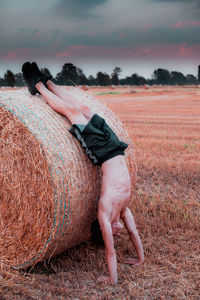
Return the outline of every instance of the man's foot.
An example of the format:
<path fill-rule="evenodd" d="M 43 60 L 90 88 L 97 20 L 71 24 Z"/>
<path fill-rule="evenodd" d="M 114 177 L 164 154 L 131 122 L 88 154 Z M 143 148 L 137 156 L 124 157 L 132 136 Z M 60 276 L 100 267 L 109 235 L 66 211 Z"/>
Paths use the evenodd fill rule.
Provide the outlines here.
<path fill-rule="evenodd" d="M 40 94 L 36 87 L 35 86 L 37 82 L 42 81 L 42 76 L 40 76 L 34 72 L 33 73 L 32 67 L 30 63 L 31 62 L 25 62 L 22 67 L 22 72 L 24 80 L 26 84 L 31 95 L 36 95 L 34 94 L 38 93 Z"/>
<path fill-rule="evenodd" d="M 41 77 L 42 84 L 43 83 L 46 87 L 47 88 L 48 88 L 47 83 L 47 81 L 52 79 L 52 76 L 50 75 L 46 75 L 40 71 L 36 62 L 32 62 L 31 65 L 32 72 L 39 77 Z"/>

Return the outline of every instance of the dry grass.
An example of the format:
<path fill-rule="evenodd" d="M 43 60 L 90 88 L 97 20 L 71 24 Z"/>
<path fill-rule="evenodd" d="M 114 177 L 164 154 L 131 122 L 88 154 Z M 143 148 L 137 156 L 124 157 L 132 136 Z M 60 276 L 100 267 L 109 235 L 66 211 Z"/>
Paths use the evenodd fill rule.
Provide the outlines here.
<path fill-rule="evenodd" d="M 119 90 L 122 94 L 112 95 L 99 95 L 98 98 L 109 106 L 121 119 L 127 127 L 128 131 L 134 142 L 138 167 L 138 177 L 134 199 L 133 209 L 138 229 L 142 239 L 145 252 L 145 263 L 140 267 L 135 268 L 131 266 L 120 263 L 122 256 L 135 255 L 125 231 L 121 237 L 115 240 L 118 258 L 118 269 L 119 283 L 115 286 L 109 286 L 95 282 L 98 276 L 107 273 L 103 249 L 94 247 L 90 241 L 71 249 L 43 264 L 38 264 L 32 269 L 25 271 L 20 271 L 1 270 L 0 295 L 4 299 L 124 299 L 199 299 L 200 291 L 200 279 L 199 275 L 200 261 L 200 252 L 199 248 L 200 240 L 199 232 L 200 216 L 200 193 L 199 189 L 200 175 L 199 145 L 200 135 L 200 88 L 184 87 L 162 88 L 155 87 L 150 89 L 134 88 L 138 93 L 131 93 L 129 88 Z M 91 94 L 105 91 L 101 89 L 89 89 Z"/>

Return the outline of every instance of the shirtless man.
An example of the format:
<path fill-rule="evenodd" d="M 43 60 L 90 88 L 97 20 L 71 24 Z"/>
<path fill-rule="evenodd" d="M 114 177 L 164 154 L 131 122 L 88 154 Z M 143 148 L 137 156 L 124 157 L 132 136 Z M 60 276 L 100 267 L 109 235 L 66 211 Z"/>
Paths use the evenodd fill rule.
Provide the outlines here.
<path fill-rule="evenodd" d="M 84 104 L 79 102 L 77 98 L 71 96 L 68 91 L 56 85 L 50 80 L 51 78 L 42 74 L 36 64 L 27 62 L 22 67 L 23 76 L 30 92 L 33 95 L 39 92 L 45 99 L 50 106 L 57 112 L 67 117 L 72 125 L 70 132 L 81 142 L 89 156 L 92 160 L 94 164 L 100 165 L 102 170 L 102 178 L 101 195 L 98 204 L 98 218 L 105 246 L 105 251 L 110 277 L 100 276 L 98 280 L 106 282 L 117 283 L 117 262 L 114 244 L 113 235 L 119 235 L 123 226 L 119 221 L 122 220 L 128 232 L 131 241 L 138 255 L 138 259 L 130 258 L 126 259 L 122 262 L 138 266 L 142 264 L 144 260 L 144 256 L 142 244 L 131 212 L 128 206 L 130 201 L 131 185 L 129 173 L 124 156 L 124 150 L 128 145 L 120 141 L 102 118 L 96 114 L 94 115 L 92 111 Z M 108 139 L 104 143 L 105 135 Z M 96 150 L 98 143 L 100 148 Z M 99 135 L 97 138 L 97 132 Z"/>

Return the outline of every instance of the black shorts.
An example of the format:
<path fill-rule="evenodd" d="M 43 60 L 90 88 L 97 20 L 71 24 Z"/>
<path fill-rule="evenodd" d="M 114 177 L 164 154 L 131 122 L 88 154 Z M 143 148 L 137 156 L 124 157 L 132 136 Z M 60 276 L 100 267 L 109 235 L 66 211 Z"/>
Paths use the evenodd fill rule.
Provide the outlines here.
<path fill-rule="evenodd" d="M 124 151 L 128 146 L 127 144 L 119 140 L 117 136 L 107 124 L 104 119 L 99 116 L 100 115 L 95 114 L 90 121 L 86 125 L 78 124 L 73 124 L 69 130 L 73 136 L 77 138 L 81 143 L 86 152 L 95 165 L 100 165 L 107 160 L 114 157 L 118 155 L 124 155 Z"/>

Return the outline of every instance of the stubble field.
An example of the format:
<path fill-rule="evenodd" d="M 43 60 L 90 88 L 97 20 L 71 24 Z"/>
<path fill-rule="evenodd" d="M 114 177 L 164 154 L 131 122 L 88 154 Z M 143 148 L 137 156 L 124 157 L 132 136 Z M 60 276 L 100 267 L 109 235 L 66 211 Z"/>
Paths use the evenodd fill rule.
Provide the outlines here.
<path fill-rule="evenodd" d="M 105 88 L 92 87 L 87 91 L 96 97 L 115 112 L 126 127 L 128 132 L 134 143 L 138 171 L 135 195 L 131 207 L 134 214 L 139 233 L 143 243 L 145 254 L 145 262 L 141 267 L 135 267 L 120 263 L 123 257 L 136 256 L 125 230 L 121 236 L 115 240 L 118 262 L 118 284 L 114 286 L 97 282 L 97 276 L 108 273 L 105 261 L 104 249 L 95 247 L 90 241 L 69 250 L 45 263 L 38 264 L 34 268 L 24 271 L 12 271 L 4 269 L 0 271 L 0 299 L 199 299 L 200 293 L 200 155 L 200 86 L 170 87 L 154 86 L 156 87 L 143 87 Z"/>

